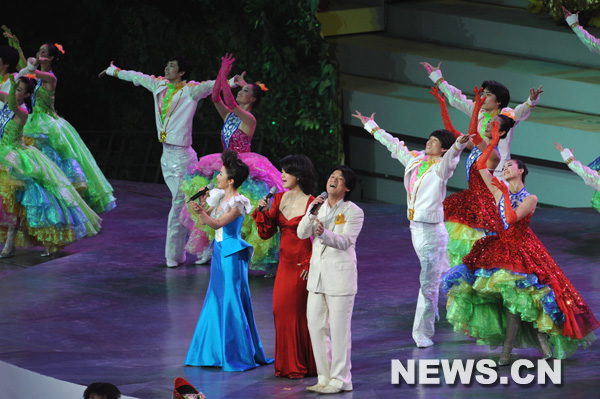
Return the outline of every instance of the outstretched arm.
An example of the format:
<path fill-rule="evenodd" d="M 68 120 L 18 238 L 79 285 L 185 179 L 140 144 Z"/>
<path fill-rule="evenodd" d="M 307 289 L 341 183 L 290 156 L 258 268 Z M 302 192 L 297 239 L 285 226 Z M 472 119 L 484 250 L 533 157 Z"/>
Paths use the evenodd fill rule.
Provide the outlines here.
<path fill-rule="evenodd" d="M 7 38 L 9 45 L 17 50 L 19 55 L 19 60 L 17 65 L 10 65 L 15 69 L 19 70 L 25 68 L 27 65 L 27 61 L 20 46 L 20 42 L 16 35 L 14 35 L 11 31 L 6 25 L 2 25 L 1 28 L 4 32 L 3 31 L 3 36 Z"/>
<path fill-rule="evenodd" d="M 587 32 L 584 28 L 579 25 L 578 20 L 578 13 L 572 14 L 563 5 L 563 10 L 565 17 L 566 22 L 585 46 L 593 53 L 600 54 L 600 41 L 592 35 Z"/>
<path fill-rule="evenodd" d="M 352 116 L 358 119 L 363 123 L 364 129 L 368 131 L 371 135 L 387 148 L 391 153 L 391 157 L 400 161 L 405 166 L 417 155 L 409 151 L 405 144 L 397 138 L 392 136 L 378 126 L 374 120 L 375 112 L 370 117 L 366 117 L 357 110 Z"/>
<path fill-rule="evenodd" d="M 233 62 L 227 56 L 222 58 L 222 63 L 216 79 L 215 84 L 212 91 L 212 101 L 216 109 L 224 121 L 230 110 L 226 107 L 221 98 L 221 92 L 223 88 L 224 83 L 222 82 L 226 81 L 227 74 L 231 69 L 231 65 L 227 63 Z"/>
<path fill-rule="evenodd" d="M 445 96 L 449 104 L 453 107 L 461 111 L 469 116 L 473 113 L 474 104 L 472 100 L 468 99 L 460 90 L 446 82 L 442 75 L 440 68 L 441 66 L 441 61 L 437 67 L 432 67 L 428 62 L 421 62 L 421 64 L 426 70 L 429 75 L 429 77 L 436 85 Z"/>
<path fill-rule="evenodd" d="M 442 117 L 445 129 L 451 132 L 457 138 L 461 136 L 462 134 L 454 128 L 450 119 L 447 108 L 443 93 L 440 95 L 438 87 L 431 87 L 430 93 L 437 99 L 440 106 L 441 115 Z"/>
<path fill-rule="evenodd" d="M 567 148 L 563 148 L 561 144 L 555 142 L 555 148 L 560 152 L 564 162 L 568 165 L 569 168 L 584 180 L 585 184 L 590 186 L 594 188 L 595 190 L 600 191 L 600 177 L 597 171 L 593 170 L 586 166 L 581 164 L 581 162 L 575 159 L 573 155 L 571 150 Z"/>

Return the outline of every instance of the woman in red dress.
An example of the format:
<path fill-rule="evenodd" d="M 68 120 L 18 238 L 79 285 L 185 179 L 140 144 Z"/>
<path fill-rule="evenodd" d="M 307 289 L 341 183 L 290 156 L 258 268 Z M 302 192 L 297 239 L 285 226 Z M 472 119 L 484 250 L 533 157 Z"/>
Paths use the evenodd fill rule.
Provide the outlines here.
<path fill-rule="evenodd" d="M 475 95 L 475 104 L 468 133 L 471 139 L 467 147 L 470 152 L 465 164 L 466 173 L 468 184 L 468 189 L 450 195 L 443 201 L 445 225 L 449 235 L 449 239 L 447 249 L 450 267 L 463 263 L 463 257 L 469 253 L 475 242 L 484 236 L 487 232 L 495 230 L 492 215 L 496 213 L 493 196 L 486 186 L 476 167 L 476 162 L 492 141 L 491 124 L 497 121 L 499 125 L 500 140 L 505 139 L 507 132 L 514 126 L 514 115 L 498 114 L 492 117 L 483 130 L 482 137 L 477 131 L 478 121 L 477 116 L 486 96 L 481 96 L 482 90 L 476 87 L 474 91 Z M 436 87 L 430 92 L 438 99 L 445 128 L 457 136 L 461 133 L 456 131 L 451 123 L 444 98 Z M 493 172 L 500 162 L 500 154 L 493 144 L 488 150 L 487 168 Z"/>
<path fill-rule="evenodd" d="M 448 293 L 447 318 L 457 331 L 462 331 L 477 339 L 477 343 L 493 347 L 502 345 L 503 349 L 498 364 L 503 365 L 509 364 L 513 347 L 525 348 L 530 347 L 538 348 L 546 358 L 553 357 L 561 359 L 573 354 L 579 345 L 586 347 L 595 339 L 594 332 L 600 325 L 579 293 L 528 226 L 537 204 L 537 197 L 528 193 L 524 186 L 527 167 L 520 160 L 508 160 L 503 167 L 503 178 L 508 182 L 508 186 L 493 176 L 486 167 L 486 151 L 477 162 L 477 168 L 486 185 L 493 195 L 497 209 L 494 219 L 496 235 L 489 235 L 476 242 L 471 252 L 463 258 L 464 263 L 453 268 L 442 278 L 442 289 Z M 494 122 L 493 133 L 495 143 L 498 139 L 498 125 Z"/>
<path fill-rule="evenodd" d="M 252 215 L 256 223 L 261 239 L 268 239 L 276 234 L 278 227 L 281 231 L 279 264 L 273 290 L 273 308 L 275 328 L 275 375 L 279 377 L 298 378 L 316 375 L 316 367 L 307 325 L 306 306 L 308 293 L 306 289 L 312 246 L 311 239 L 299 239 L 296 232 L 298 225 L 314 198 L 310 193 L 314 190 L 316 183 L 314 168 L 309 158 L 304 155 L 289 155 L 279 161 L 282 172 L 283 187 L 289 191 L 275 194 L 271 208 L 267 210 L 268 206 L 266 198 L 259 201 L 258 206 Z"/>

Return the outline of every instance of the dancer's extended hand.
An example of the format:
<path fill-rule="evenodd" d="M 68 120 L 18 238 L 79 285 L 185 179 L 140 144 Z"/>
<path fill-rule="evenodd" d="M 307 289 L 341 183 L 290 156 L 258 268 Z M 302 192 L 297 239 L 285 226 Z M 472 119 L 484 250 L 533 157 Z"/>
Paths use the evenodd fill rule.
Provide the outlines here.
<path fill-rule="evenodd" d="M 442 62 L 439 63 L 437 67 L 434 67 L 430 64 L 426 62 L 420 62 L 420 63 L 426 70 L 429 75 L 434 72 L 439 70 L 441 67 Z"/>
<path fill-rule="evenodd" d="M 106 72 L 108 68 L 105 69 L 98 74 L 98 76 L 99 78 L 105 76 L 106 74 Z M 110 67 L 116 68 L 114 64 L 114 61 L 111 61 L 110 63 Z"/>
<path fill-rule="evenodd" d="M 530 97 L 531 101 L 535 101 L 540 97 L 538 96 L 545 91 L 542 89 L 542 85 L 540 85 L 537 90 L 533 88 L 530 89 Z"/>
<path fill-rule="evenodd" d="M 374 120 L 375 112 L 369 117 L 366 117 L 363 115 L 357 109 L 356 111 L 354 111 L 357 113 L 352 115 L 352 116 L 360 120 L 363 124 L 364 126 L 368 121 L 373 120 Z"/>
<path fill-rule="evenodd" d="M 234 84 L 235 84 L 240 87 L 244 87 L 247 84 L 245 80 L 245 76 L 246 72 L 245 71 L 240 75 L 235 75 L 233 80 Z"/>

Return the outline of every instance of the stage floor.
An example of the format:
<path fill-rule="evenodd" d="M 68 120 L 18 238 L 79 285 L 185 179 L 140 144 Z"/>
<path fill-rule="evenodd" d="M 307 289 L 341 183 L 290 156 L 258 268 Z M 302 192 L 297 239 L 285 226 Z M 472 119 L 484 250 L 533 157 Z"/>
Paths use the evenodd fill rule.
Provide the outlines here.
<path fill-rule="evenodd" d="M 0 260 L 0 360 L 48 376 L 82 385 L 105 380 L 118 385 L 124 394 L 145 399 L 170 399 L 174 380 L 178 375 L 186 378 L 209 398 L 300 398 L 317 396 L 304 390 L 317 382 L 315 378 L 293 380 L 276 378 L 271 365 L 240 373 L 227 373 L 215 368 L 184 367 L 183 363 L 202 305 L 209 278 L 209 266 L 196 266 L 192 257 L 179 268 L 167 269 L 164 259 L 164 243 L 166 219 L 170 205 L 170 195 L 165 185 L 113 181 L 119 207 L 103 216 L 103 228 L 100 235 L 82 240 L 49 259 L 40 257 L 42 249 L 18 250 L 14 258 Z M 365 211 L 365 223 L 357 244 L 359 280 L 352 327 L 353 348 L 352 353 L 354 391 L 340 394 L 339 398 L 496 398 L 512 396 L 577 399 L 597 397 L 600 386 L 600 341 L 562 362 L 562 382 L 560 386 L 532 383 L 524 386 L 517 383 L 482 385 L 474 381 L 470 384 L 409 385 L 402 379 L 400 385 L 391 384 L 392 358 L 407 366 L 407 359 L 497 359 L 501 350 L 476 345 L 468 338 L 455 333 L 445 320 L 444 297 L 440 302 L 441 321 L 437 323 L 436 344 L 428 349 L 417 349 L 410 337 L 418 288 L 419 265 L 412 246 L 404 207 L 381 204 L 359 204 Z M 532 223 L 533 228 L 599 318 L 600 307 L 600 214 L 590 209 L 538 209 Z M 272 289 L 274 280 L 252 271 L 250 281 L 254 311 L 263 345 L 268 356 L 273 357 L 274 333 L 272 310 Z M 539 356 L 535 350 L 514 350 L 518 357 L 535 361 Z M 510 376 L 510 368 L 500 368 L 498 376 Z"/>

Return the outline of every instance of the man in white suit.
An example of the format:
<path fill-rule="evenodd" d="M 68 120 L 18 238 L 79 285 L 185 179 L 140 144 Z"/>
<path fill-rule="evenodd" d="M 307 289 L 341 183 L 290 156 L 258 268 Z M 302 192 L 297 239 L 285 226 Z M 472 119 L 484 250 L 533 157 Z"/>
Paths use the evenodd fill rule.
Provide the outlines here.
<path fill-rule="evenodd" d="M 189 165 L 198 160 L 197 154 L 192 147 L 192 124 L 195 111 L 200 100 L 212 94 L 215 80 L 199 82 L 186 81 L 192 70 L 193 65 L 183 57 L 177 56 L 171 58 L 166 64 L 164 77 L 150 76 L 139 72 L 122 70 L 111 63 L 110 67 L 100 73 L 99 76 L 107 75 L 131 82 L 136 86 L 142 86 L 153 93 L 155 108 L 155 117 L 158 140 L 163 146 L 163 153 L 161 159 L 161 167 L 164 179 L 172 194 L 172 204 L 168 219 L 167 232 L 165 251 L 166 263 L 168 267 L 175 267 L 185 261 L 185 253 L 184 249 L 188 234 L 187 228 L 180 223 L 179 216 L 185 201 L 184 195 L 180 190 L 181 183 Z M 234 86 L 232 78 L 230 85 Z"/>
<path fill-rule="evenodd" d="M 425 348 L 433 345 L 434 326 L 435 318 L 439 319 L 438 308 L 439 285 L 442 273 L 448 270 L 449 266 L 447 254 L 448 234 L 444 224 L 443 201 L 446 195 L 446 183 L 452 175 L 460 159 L 460 154 L 469 142 L 469 136 L 463 135 L 455 140 L 454 135 L 446 130 L 437 130 L 431 133 L 423 152 L 411 151 L 400 141 L 383 130 L 373 121 L 374 113 L 369 119 L 357 111 L 355 117 L 362 121 L 365 129 L 373 135 L 378 141 L 386 146 L 391 153 L 392 158 L 398 159 L 405 167 L 404 184 L 407 191 L 407 216 L 409 220 L 413 245 L 421 265 L 420 285 L 412 335 L 417 347 Z"/>
<path fill-rule="evenodd" d="M 355 295 L 357 291 L 357 262 L 355 248 L 357 238 L 362 228 L 364 217 L 363 211 L 355 204 L 346 200 L 356 185 L 356 176 L 350 168 L 344 165 L 336 167 L 329 177 L 326 189 L 328 196 L 325 200 L 320 196 L 309 206 L 309 210 L 302 219 L 297 230 L 298 238 L 303 239 L 313 236 L 313 247 L 308 280 L 307 321 L 317 368 L 318 380 L 317 385 L 309 386 L 307 390 L 324 394 L 330 394 L 352 390 L 351 371 L 351 320 Z M 317 213 L 312 209 L 316 205 L 320 205 Z"/>

